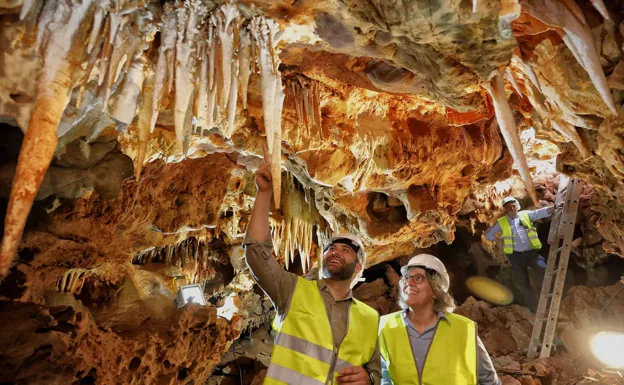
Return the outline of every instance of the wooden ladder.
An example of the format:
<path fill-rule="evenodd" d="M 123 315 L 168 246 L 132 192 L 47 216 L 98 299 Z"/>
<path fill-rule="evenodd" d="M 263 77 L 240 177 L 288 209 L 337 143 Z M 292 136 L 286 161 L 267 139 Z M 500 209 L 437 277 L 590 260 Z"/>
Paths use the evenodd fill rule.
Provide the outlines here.
<path fill-rule="evenodd" d="M 582 185 L 580 180 L 561 175 L 555 206 L 559 206 L 563 201 L 563 209 L 555 209 L 552 219 L 548 240 L 550 249 L 542 286 L 531 339 L 527 356 L 533 359 L 539 353 L 540 358 L 546 358 L 550 356 L 567 269 L 571 248 Z"/>

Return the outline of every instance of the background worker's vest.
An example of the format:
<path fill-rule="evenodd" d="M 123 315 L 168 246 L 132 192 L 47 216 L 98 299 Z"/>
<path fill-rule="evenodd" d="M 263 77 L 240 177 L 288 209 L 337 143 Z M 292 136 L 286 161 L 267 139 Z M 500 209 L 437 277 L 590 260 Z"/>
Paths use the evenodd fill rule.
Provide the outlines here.
<path fill-rule="evenodd" d="M 525 226 L 529 240 L 533 249 L 539 250 L 542 246 L 535 228 L 531 220 L 527 211 L 522 211 L 518 214 L 522 224 Z M 497 221 L 501 229 L 505 254 L 512 254 L 514 250 L 513 247 L 513 238 L 510 224 L 507 216 L 506 215 L 497 220 Z"/>
<path fill-rule="evenodd" d="M 477 385 L 476 343 L 477 331 L 475 322 L 463 316 L 450 313 L 445 315 L 448 320 L 440 319 L 423 365 L 422 382 L 420 379 L 408 334 L 407 327 L 403 319 L 404 310 L 381 317 L 379 340 L 380 352 L 386 363 L 393 384 L 398 385 Z"/>
<path fill-rule="evenodd" d="M 334 381 L 338 371 L 351 366 L 362 366 L 370 360 L 375 350 L 377 339 L 376 331 L 379 324 L 379 315 L 374 309 L 363 303 L 354 299 L 350 306 L 347 334 L 339 347 L 334 347 L 332 331 L 323 300 L 316 283 L 299 277 L 291 300 L 290 307 L 283 322 L 274 322 L 273 326 L 278 332 L 264 384 L 283 384 L 320 385 L 325 384 L 328 379 Z M 331 369 L 335 361 L 333 372 Z"/>

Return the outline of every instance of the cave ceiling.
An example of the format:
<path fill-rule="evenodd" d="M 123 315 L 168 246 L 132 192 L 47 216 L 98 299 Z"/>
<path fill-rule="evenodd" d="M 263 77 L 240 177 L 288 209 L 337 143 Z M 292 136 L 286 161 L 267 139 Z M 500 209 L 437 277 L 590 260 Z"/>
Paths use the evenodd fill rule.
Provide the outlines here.
<path fill-rule="evenodd" d="M 620 150 L 622 123 L 619 117 L 622 84 L 620 7 L 611 3 L 605 16 L 591 2 L 505 1 L 240 1 L 136 2 L 115 0 L 111 2 L 13 1 L 1 3 L 0 117 L 9 127 L 19 127 L 26 137 L 7 133 L 7 161 L 2 165 L 3 196 L 8 197 L 14 177 L 2 255 L 6 259 L 17 246 L 31 201 L 56 200 L 48 220 L 58 229 L 76 225 L 77 207 L 90 224 L 80 227 L 91 243 L 113 245 L 120 261 L 142 250 L 172 241 L 171 233 L 182 239 L 195 231 L 215 239 L 225 234 L 229 243 L 241 243 L 254 194 L 253 177 L 266 145 L 283 172 L 281 208 L 274 213 L 274 228 L 293 227 L 291 218 L 310 210 L 289 233 L 313 231 L 315 241 L 299 247 L 296 253 L 316 255 L 313 246 L 332 232 L 357 232 L 371 248 L 369 265 L 442 242 L 452 243 L 456 227 L 468 225 L 472 232 L 495 216 L 500 197 L 511 192 L 533 201 L 546 199 L 542 188 L 536 196 L 532 179 L 561 172 L 586 178 L 604 200 L 617 195 L 624 172 Z M 593 211 L 608 252 L 622 253 L 618 213 L 605 211 L 598 202 Z M 133 217 L 126 225 L 104 220 L 92 210 L 115 217 L 116 210 Z M 217 172 L 219 177 L 202 173 L 202 166 Z M 506 132 L 514 133 L 517 143 L 509 142 Z M 532 143 L 516 139 L 521 136 L 533 136 Z M 114 240 L 103 236 L 107 232 L 118 234 Z M 18 163 L 16 148 L 23 143 Z M 614 223 L 615 229 L 600 229 Z"/>
<path fill-rule="evenodd" d="M 283 172 L 280 210 L 273 212 L 276 243 L 287 226 L 289 234 L 313 231 L 315 240 L 298 247 L 296 254 L 316 255 L 315 243 L 334 232 L 354 231 L 371 247 L 369 265 L 391 259 L 443 241 L 451 243 L 458 225 L 474 232 L 495 217 L 501 196 L 514 192 L 528 203 L 547 200 L 543 187 L 536 196 L 533 181 L 561 172 L 585 178 L 604 201 L 619 195 L 624 169 L 621 156 L 622 42 L 619 3 L 609 3 L 607 13 L 589 1 L 367 1 L 136 2 L 116 0 L 111 2 L 33 1 L 1 3 L 0 117 L 7 128 L 7 160 L 2 166 L 2 195 L 8 197 L 13 183 L 3 243 L 3 260 L 16 250 L 31 202 L 48 201 L 48 227 L 80 230 L 91 243 L 116 249 L 110 254 L 122 261 L 142 250 L 180 240 L 194 232 L 240 244 L 254 197 L 253 172 L 260 165 L 265 144 Z M 591 211 L 608 253 L 622 253 L 618 212 L 606 211 L 598 198 Z M 10 131 L 17 126 L 26 137 Z"/>

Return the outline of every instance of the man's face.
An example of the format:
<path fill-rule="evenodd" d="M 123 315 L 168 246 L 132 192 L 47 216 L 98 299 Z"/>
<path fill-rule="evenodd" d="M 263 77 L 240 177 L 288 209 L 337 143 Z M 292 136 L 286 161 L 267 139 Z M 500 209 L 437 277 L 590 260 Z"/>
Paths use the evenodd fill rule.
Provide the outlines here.
<path fill-rule="evenodd" d="M 334 280 L 351 280 L 355 273 L 361 271 L 361 265 L 357 259 L 356 252 L 347 244 L 336 242 L 331 245 L 325 252 L 323 255 L 323 277 Z"/>
<path fill-rule="evenodd" d="M 518 205 L 514 202 L 509 202 L 503 206 L 504 209 L 507 215 L 513 218 L 514 218 L 517 216 L 518 210 Z"/>

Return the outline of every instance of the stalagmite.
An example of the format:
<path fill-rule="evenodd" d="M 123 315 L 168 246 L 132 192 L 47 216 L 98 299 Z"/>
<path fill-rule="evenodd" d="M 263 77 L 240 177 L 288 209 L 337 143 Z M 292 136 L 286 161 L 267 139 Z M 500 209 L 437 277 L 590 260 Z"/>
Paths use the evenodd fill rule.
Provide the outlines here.
<path fill-rule="evenodd" d="M 219 38 L 220 47 L 221 69 L 221 88 L 218 95 L 218 100 L 220 111 L 225 111 L 228 105 L 228 100 L 230 93 L 230 87 L 232 83 L 231 77 L 233 76 L 231 70 L 234 51 L 233 47 L 234 35 L 234 25 L 233 21 L 241 15 L 233 4 L 226 4 L 219 9 L 216 14 L 217 30 L 217 34 Z"/>
<path fill-rule="evenodd" d="M 165 3 L 162 19 L 161 37 L 159 51 L 159 55 L 157 61 L 155 73 L 154 88 L 152 99 L 152 117 L 150 125 L 150 133 L 154 132 L 156 122 L 159 112 L 159 108 L 163 98 L 166 89 L 170 90 L 171 87 L 165 84 L 173 82 L 173 73 L 168 65 L 168 59 L 170 56 L 170 52 L 174 50 L 177 35 L 175 13 L 171 3 Z"/>
<path fill-rule="evenodd" d="M 491 83 L 485 85 L 492 98 L 496 116 L 501 132 L 518 170 L 529 195 L 536 206 L 537 204 L 537 197 L 526 158 L 522 147 L 514 120 L 512 111 L 508 103 L 504 88 L 504 83 L 501 75 L 498 74 L 493 78 Z"/>
<path fill-rule="evenodd" d="M 268 150 L 271 157 L 271 164 L 275 206 L 280 208 L 281 186 L 281 114 L 283 105 L 284 95 L 279 68 L 279 57 L 275 54 L 273 44 L 276 44 L 275 35 L 277 31 L 277 24 L 271 20 L 257 17 L 252 20 L 251 29 L 257 49 L 261 76 L 264 122 L 268 145 Z"/>
<path fill-rule="evenodd" d="M 117 101 L 115 107 L 111 112 L 111 116 L 120 122 L 127 126 L 131 123 L 135 116 L 138 98 L 143 86 L 144 78 L 145 59 L 140 56 L 134 60 L 125 78 L 121 94 L 117 97 Z"/>
<path fill-rule="evenodd" d="M 247 100 L 248 86 L 251 73 L 251 38 L 249 32 L 243 29 L 240 33 L 240 43 L 238 55 L 239 61 L 239 75 L 238 75 L 242 100 L 243 108 L 247 110 Z"/>
<path fill-rule="evenodd" d="M 183 154 L 187 155 L 192 128 L 193 105 L 194 99 L 194 89 L 193 85 L 196 59 L 194 54 L 196 37 L 199 33 L 196 24 L 202 17 L 205 10 L 199 0 L 192 0 L 177 9 L 177 35 L 176 50 L 175 73 L 175 95 L 174 118 L 176 137 L 179 146 Z"/>
<path fill-rule="evenodd" d="M 570 11 L 567 7 L 557 1 L 535 0 L 527 0 L 524 4 L 524 8 L 534 17 L 549 25 L 562 28 L 565 33 L 564 40 L 566 44 L 574 54 L 580 64 L 588 73 L 594 85 L 605 103 L 614 115 L 618 115 L 618 111 L 607 83 L 594 42 L 594 37 L 588 27 L 583 25 Z"/>
<path fill-rule="evenodd" d="M 142 100 L 142 104 L 139 113 L 137 125 L 138 142 L 135 177 L 139 181 L 145 157 L 146 151 L 150 135 L 150 127 L 152 115 L 154 112 L 152 108 L 152 98 L 154 90 L 155 72 L 147 65 L 145 72 L 145 79 L 143 87 Z"/>
<path fill-rule="evenodd" d="M 95 0 L 85 0 L 77 4 L 67 0 L 57 2 L 54 21 L 48 25 L 39 25 L 40 30 L 47 30 L 48 35 L 45 41 L 43 67 L 39 81 L 37 94 L 26 134 L 23 141 L 13 182 L 5 222 L 5 227 L 0 252 L 0 280 L 6 276 L 17 250 L 25 223 L 40 185 L 53 157 L 57 142 L 57 128 L 64 110 L 69 102 L 72 85 L 72 73 L 75 61 L 69 59 L 83 56 L 84 45 L 77 33 Z"/>

